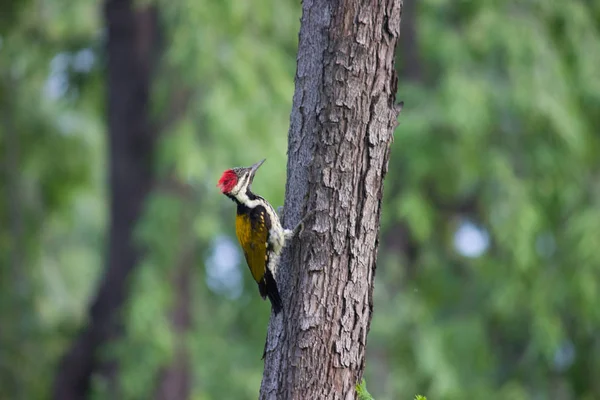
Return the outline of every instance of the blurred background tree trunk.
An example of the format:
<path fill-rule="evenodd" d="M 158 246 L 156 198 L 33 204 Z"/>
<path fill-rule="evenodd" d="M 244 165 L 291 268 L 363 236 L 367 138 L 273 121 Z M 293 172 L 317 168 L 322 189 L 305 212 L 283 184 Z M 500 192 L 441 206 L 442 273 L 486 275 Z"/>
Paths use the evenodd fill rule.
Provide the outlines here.
<path fill-rule="evenodd" d="M 158 400 L 183 400 L 189 398 L 191 384 L 190 369 L 190 361 L 187 353 L 185 335 L 191 327 L 191 278 L 192 280 L 191 268 L 193 265 L 194 247 L 183 258 L 175 273 L 172 284 L 173 290 L 176 294 L 175 304 L 171 313 L 171 321 L 173 329 L 177 336 L 177 343 L 174 353 L 172 362 L 161 371 L 155 397 Z"/>
<path fill-rule="evenodd" d="M 107 90 L 109 162 L 110 219 L 108 237 L 108 252 L 105 271 L 89 311 L 89 322 L 62 359 L 55 382 L 54 398 L 62 400 L 86 398 L 89 393 L 92 377 L 101 379 L 109 388 L 109 392 L 113 392 L 116 373 L 116 363 L 100 359 L 97 352 L 103 345 L 119 336 L 122 331 L 122 324 L 119 318 L 119 310 L 126 300 L 128 293 L 128 278 L 140 259 L 140 250 L 135 246 L 134 229 L 155 182 L 153 156 L 158 134 L 152 126 L 150 115 L 150 90 L 158 40 L 157 14 L 153 6 L 135 7 L 133 0 L 110 0 L 105 3 L 105 20 L 107 28 L 106 52 L 108 57 L 107 74 Z"/>
<path fill-rule="evenodd" d="M 175 200 L 174 207 L 181 211 L 178 217 L 178 230 L 177 241 L 180 245 L 175 249 L 172 262 L 164 266 L 170 282 L 170 307 L 166 311 L 169 328 L 173 335 L 173 343 L 172 354 L 157 374 L 156 386 L 154 390 L 154 398 L 158 400 L 183 400 L 188 399 L 190 395 L 192 378 L 187 335 L 192 327 L 192 283 L 197 277 L 193 271 L 198 255 L 198 244 L 193 232 L 193 224 L 194 206 L 198 201 L 194 197 L 190 188 L 172 177 L 160 181 L 160 190 L 157 190 L 154 196 L 167 196 Z M 170 99 L 171 107 L 168 111 L 168 117 L 176 117 L 183 106 L 177 102 L 177 91 Z"/>
<path fill-rule="evenodd" d="M 353 398 L 364 369 L 366 341 L 372 315 L 373 283 L 377 251 L 383 180 L 387 170 L 390 149 L 400 107 L 395 102 L 397 81 L 394 65 L 395 49 L 399 35 L 402 1 L 394 0 L 362 3 L 358 1 L 336 2 L 321 0 L 303 2 L 295 92 L 288 146 L 288 180 L 286 189 L 285 212 L 288 227 L 293 226 L 307 210 L 318 210 L 314 221 L 309 221 L 307 230 L 291 248 L 279 275 L 285 302 L 284 312 L 271 320 L 261 393 L 261 399 L 310 399 L 314 398 L 341 399 Z"/>

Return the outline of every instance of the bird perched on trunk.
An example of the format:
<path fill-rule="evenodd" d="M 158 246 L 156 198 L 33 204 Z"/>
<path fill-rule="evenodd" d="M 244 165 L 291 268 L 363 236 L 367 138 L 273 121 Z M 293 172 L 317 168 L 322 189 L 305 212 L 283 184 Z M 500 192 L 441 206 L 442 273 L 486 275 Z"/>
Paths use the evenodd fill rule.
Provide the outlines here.
<path fill-rule="evenodd" d="M 257 170 L 264 163 L 265 159 L 249 167 L 241 167 L 225 170 L 217 185 L 223 193 L 237 204 L 236 225 L 236 234 L 253 277 L 258 285 L 260 294 L 264 299 L 268 297 L 276 314 L 281 311 L 283 306 L 275 277 L 280 257 L 287 240 L 293 237 L 299 230 L 307 217 L 302 220 L 294 230 L 284 229 L 277 214 L 271 205 L 263 198 L 253 193 L 250 188 Z"/>

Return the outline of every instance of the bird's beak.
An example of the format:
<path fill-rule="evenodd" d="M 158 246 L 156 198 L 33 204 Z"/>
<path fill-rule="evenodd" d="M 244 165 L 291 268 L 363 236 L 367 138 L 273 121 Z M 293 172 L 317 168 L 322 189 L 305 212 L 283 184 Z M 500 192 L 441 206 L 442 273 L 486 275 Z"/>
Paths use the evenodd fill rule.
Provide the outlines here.
<path fill-rule="evenodd" d="M 265 159 L 262 160 L 256 163 L 249 167 L 250 171 L 250 183 L 252 183 L 254 176 L 259 167 L 267 160 Z"/>
<path fill-rule="evenodd" d="M 250 171 L 252 175 L 253 176 L 261 165 L 267 160 L 265 159 L 262 160 L 254 164 L 250 167 Z"/>

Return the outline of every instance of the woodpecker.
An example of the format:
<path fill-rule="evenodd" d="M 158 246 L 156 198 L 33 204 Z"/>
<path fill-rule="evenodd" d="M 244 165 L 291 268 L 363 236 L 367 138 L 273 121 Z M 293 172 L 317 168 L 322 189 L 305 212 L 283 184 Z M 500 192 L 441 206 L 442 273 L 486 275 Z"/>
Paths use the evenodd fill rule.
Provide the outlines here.
<path fill-rule="evenodd" d="M 253 193 L 250 188 L 257 170 L 264 163 L 265 159 L 249 167 L 239 167 L 224 171 L 217 185 L 223 193 L 237 204 L 236 225 L 236 234 L 253 278 L 257 282 L 260 294 L 263 299 L 269 298 L 275 314 L 279 313 L 283 307 L 282 302 L 275 278 L 280 257 L 287 240 L 296 234 L 297 230 L 284 229 L 277 214 L 271 205 L 263 198 Z"/>

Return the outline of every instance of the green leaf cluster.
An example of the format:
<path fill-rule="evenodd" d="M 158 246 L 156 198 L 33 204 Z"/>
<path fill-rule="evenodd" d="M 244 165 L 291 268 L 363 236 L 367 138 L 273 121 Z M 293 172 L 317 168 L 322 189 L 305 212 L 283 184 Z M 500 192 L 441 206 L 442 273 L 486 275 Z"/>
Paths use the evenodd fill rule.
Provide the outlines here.
<path fill-rule="evenodd" d="M 600 259 L 595 243 L 600 234 L 600 194 L 597 183 L 600 168 L 599 95 L 600 75 L 591 73 L 599 61 L 599 6 L 583 1 L 560 3 L 547 1 L 459 2 L 429 0 L 418 3 L 413 15 L 415 31 L 403 31 L 405 47 L 398 50 L 401 69 L 419 70 L 400 82 L 399 97 L 405 101 L 394 145 L 384 200 L 384 227 L 375 292 L 375 312 L 369 344 L 370 362 L 367 375 L 377 399 L 397 398 L 401 393 L 425 391 L 433 398 L 457 399 L 468 398 L 504 399 L 551 398 L 559 391 L 567 398 L 595 398 L 599 393 L 593 377 L 600 371 L 596 331 L 600 325 L 600 315 L 593 305 L 600 301 Z M 418 53 L 417 66 L 414 60 L 402 58 L 409 50 Z M 474 253 L 462 248 L 468 245 L 480 248 Z M 461 236 L 467 227 L 471 236 Z"/>
<path fill-rule="evenodd" d="M 0 24 L 0 322 L 0 398 L 29 399 L 46 398 L 51 384 L 57 360 L 75 329 L 83 319 L 86 305 L 100 267 L 105 213 L 103 155 L 103 141 L 101 134 L 98 70 L 94 64 L 87 64 L 84 74 L 77 59 L 95 57 L 94 45 L 98 30 L 94 2 L 82 1 L 65 9 L 68 1 L 54 0 L 44 2 L 43 13 L 38 1 L 1 1 Z"/>

